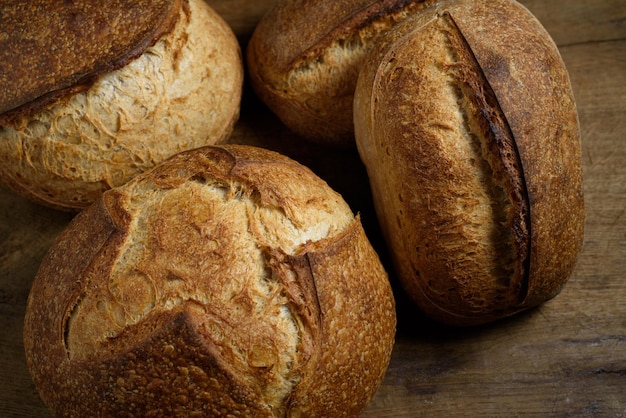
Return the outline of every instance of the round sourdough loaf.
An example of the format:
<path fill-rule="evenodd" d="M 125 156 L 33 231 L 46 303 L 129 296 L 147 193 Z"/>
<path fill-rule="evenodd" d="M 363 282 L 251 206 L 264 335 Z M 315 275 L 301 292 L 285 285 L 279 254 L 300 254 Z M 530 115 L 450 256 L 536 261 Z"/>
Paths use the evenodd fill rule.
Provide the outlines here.
<path fill-rule="evenodd" d="M 24 334 L 27 362 L 39 393 L 54 415 L 85 417 L 96 411 L 99 416 L 355 416 L 363 409 L 378 388 L 390 360 L 395 332 L 395 305 L 388 278 L 361 225 L 343 199 L 309 169 L 277 153 L 248 146 L 225 145 L 192 150 L 177 155 L 121 187 L 106 191 L 96 203 L 78 214 L 54 244 L 40 266 L 28 300 Z"/>
<path fill-rule="evenodd" d="M 179 151 L 226 141 L 238 117 L 243 79 L 243 68 L 240 47 L 230 28 L 203 0 L 107 1 L 61 2 L 38 0 L 25 9 L 19 1 L 10 2 L 3 10 L 3 23 L 0 32 L 0 127 L 0 184 L 40 203 L 61 209 L 78 210 L 90 204 L 105 190 L 121 184 Z"/>
<path fill-rule="evenodd" d="M 370 54 L 356 86 L 354 112 L 357 146 L 369 174 L 377 212 L 399 276 L 409 294 L 427 314 L 442 321 L 460 325 L 479 324 L 514 314 L 554 297 L 570 277 L 582 243 L 585 212 L 583 198 L 580 135 L 575 103 L 565 66 L 550 36 L 528 10 L 512 0 L 441 1 L 388 31 Z"/>
<path fill-rule="evenodd" d="M 318 0 L 305 2 L 293 0 L 280 0 L 260 21 L 248 45 L 246 53 L 250 82 L 257 94 L 288 128 L 301 136 L 318 142 L 343 147 L 354 147 L 354 138 L 352 110 L 353 95 L 359 69 L 369 49 L 379 36 L 395 24 L 433 0 L 350 0 L 346 1 Z"/>

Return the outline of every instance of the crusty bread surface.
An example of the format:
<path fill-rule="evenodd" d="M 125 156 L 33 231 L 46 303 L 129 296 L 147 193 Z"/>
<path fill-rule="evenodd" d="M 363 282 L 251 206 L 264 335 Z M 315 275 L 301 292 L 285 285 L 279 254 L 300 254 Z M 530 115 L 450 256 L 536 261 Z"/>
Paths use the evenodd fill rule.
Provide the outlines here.
<path fill-rule="evenodd" d="M 141 19 L 126 21 L 129 6 L 109 11 L 101 22 L 109 31 L 106 40 L 97 37 L 87 30 L 64 36 L 64 42 L 71 42 L 83 38 L 105 43 L 105 47 L 99 49 L 80 41 L 75 48 L 92 49 L 69 54 L 50 53 L 46 61 L 61 60 L 57 65 L 65 70 L 71 70 L 70 74 L 52 72 L 56 84 L 39 86 L 23 99 L 31 101 L 20 107 L 21 111 L 0 123 L 0 182 L 5 186 L 37 202 L 60 209 L 79 210 L 93 202 L 105 190 L 122 184 L 177 152 L 201 146 L 224 142 L 229 136 L 238 117 L 243 79 L 243 67 L 241 53 L 237 40 L 228 25 L 202 0 L 185 0 L 181 2 L 169 2 L 168 14 L 160 13 L 161 19 L 169 23 L 166 31 L 157 31 L 158 38 L 143 38 L 126 28 L 130 26 L 141 34 L 147 30 L 140 25 Z M 74 19 L 87 20 L 101 16 L 83 2 Z M 60 24 L 71 26 L 71 14 L 65 9 L 72 7 L 57 1 Z M 108 54 L 106 46 L 118 48 L 117 41 L 129 50 L 119 52 L 120 56 Z M 127 43 L 128 31 L 139 39 L 133 44 Z M 102 28 L 96 25 L 92 30 L 102 35 Z M 118 28 L 118 20 L 125 22 L 124 28 Z M 153 6 L 167 7 L 156 1 Z M 80 78 L 80 71 L 86 71 L 87 75 Z"/>
<path fill-rule="evenodd" d="M 32 0 L 25 8 L 25 3 L 18 0 L 3 1 L 0 37 L 0 86 L 0 123 L 5 122 L 22 111 L 36 109 L 65 94 L 65 90 L 85 89 L 100 74 L 121 67 L 141 54 L 145 48 L 171 30 L 176 21 L 182 4 L 182 0 L 138 0 L 134 2 L 115 0 L 104 2 L 89 1 L 59 2 L 48 0 Z"/>
<path fill-rule="evenodd" d="M 369 49 L 379 36 L 395 24 L 421 8 L 433 0 L 352 0 L 348 1 L 322 0 L 308 2 L 281 0 L 260 21 L 247 47 L 247 60 L 250 83 L 258 95 L 287 127 L 302 137 L 329 145 L 344 147 L 354 147 L 354 136 L 352 110 L 353 94 L 360 67 Z"/>
<path fill-rule="evenodd" d="M 354 112 L 357 146 L 368 171 L 377 213 L 402 283 L 419 307 L 435 319 L 457 325 L 471 325 L 493 321 L 539 304 L 557 295 L 571 274 L 582 244 L 585 211 L 583 198 L 579 124 L 575 104 L 566 68 L 552 39 L 530 12 L 512 0 L 474 1 L 441 1 L 388 31 L 366 61 L 356 87 Z"/>
<path fill-rule="evenodd" d="M 207 147 L 181 153 L 123 186 L 107 191 L 96 203 L 78 214 L 47 254 L 36 277 L 28 300 L 24 334 L 27 361 L 39 394 L 55 415 L 85 417 L 96 411 L 101 416 L 214 416 L 227 414 L 249 416 L 355 416 L 365 407 L 381 382 L 391 356 L 395 330 L 395 306 L 387 275 L 359 222 L 343 199 L 309 169 L 279 154 L 250 146 L 227 145 L 219 147 Z"/>

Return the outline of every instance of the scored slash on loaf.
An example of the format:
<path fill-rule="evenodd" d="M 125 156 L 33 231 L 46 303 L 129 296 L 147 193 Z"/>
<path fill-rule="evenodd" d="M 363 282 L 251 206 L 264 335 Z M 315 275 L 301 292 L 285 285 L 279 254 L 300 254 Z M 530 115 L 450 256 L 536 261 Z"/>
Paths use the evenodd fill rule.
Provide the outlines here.
<path fill-rule="evenodd" d="M 395 304 L 386 272 L 366 236 L 360 222 L 340 196 L 307 168 L 277 153 L 246 146 L 228 146 L 199 149 L 180 154 L 117 189 L 108 190 L 98 202 L 81 212 L 58 238 L 41 265 L 28 300 L 25 327 L 26 358 L 38 390 L 54 414 L 82 417 L 98 410 L 101 416 L 137 415 L 188 416 L 197 413 L 213 416 L 224 410 L 249 416 L 355 416 L 364 408 L 377 390 L 389 362 L 395 334 Z"/>
<path fill-rule="evenodd" d="M 567 72 L 552 38 L 530 12 L 514 1 L 451 1 L 440 1 L 392 28 L 377 44 L 362 69 L 356 88 L 354 110 L 357 146 L 368 172 L 378 216 L 401 281 L 418 306 L 433 318 L 456 325 L 478 324 L 506 317 L 555 297 L 570 276 L 582 244 L 585 213 L 583 197 L 580 140 L 577 112 Z"/>

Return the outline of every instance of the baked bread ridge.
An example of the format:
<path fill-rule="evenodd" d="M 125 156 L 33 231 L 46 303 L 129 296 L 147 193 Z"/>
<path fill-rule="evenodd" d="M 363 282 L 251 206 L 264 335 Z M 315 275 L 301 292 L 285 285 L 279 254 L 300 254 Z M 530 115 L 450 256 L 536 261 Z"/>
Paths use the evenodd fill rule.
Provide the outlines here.
<path fill-rule="evenodd" d="M 528 10 L 515 1 L 460 1 L 441 1 L 393 28 L 379 42 L 364 65 L 355 94 L 355 130 L 358 150 L 368 171 L 377 213 L 403 286 L 422 310 L 435 319 L 456 325 L 475 325 L 499 319 L 540 304 L 558 294 L 571 274 L 583 242 L 584 210 L 578 117 L 568 75 L 558 50 L 547 32 Z"/>
<path fill-rule="evenodd" d="M 85 88 L 98 75 L 121 67 L 130 60 L 135 58 L 164 34 L 171 30 L 179 13 L 182 0 L 137 1 L 133 2 L 111 1 L 105 3 L 90 1 L 68 3 L 45 0 L 30 1 L 27 8 L 22 2 L 14 1 L 3 4 L 3 25 L 0 37 L 0 85 L 4 86 L 0 93 L 0 125 L 18 113 L 39 107 L 59 96 L 67 89 Z"/>
<path fill-rule="evenodd" d="M 355 0 L 338 2 L 331 0 L 304 1 L 284 0 L 276 3 L 258 24 L 251 38 L 246 51 L 249 78 L 254 91 L 282 121 L 285 125 L 300 136 L 320 143 L 342 147 L 354 147 L 354 134 L 352 116 L 352 105 L 354 89 L 360 65 L 370 47 L 381 33 L 433 0 Z"/>
<path fill-rule="evenodd" d="M 100 200 L 77 215 L 46 255 L 31 289 L 25 319 L 24 340 L 28 365 L 39 393 L 54 415 L 80 416 L 102 410 L 104 415 L 132 414 L 183 415 L 233 412 L 251 416 L 354 416 L 362 410 L 374 394 L 389 364 L 395 331 L 395 305 L 387 276 L 361 225 L 342 198 L 307 168 L 277 153 L 247 146 L 226 145 L 183 152 L 118 188 L 105 192 Z"/>
<path fill-rule="evenodd" d="M 238 41 L 225 21 L 202 0 L 185 0 L 177 15 L 174 27 L 140 55 L 119 69 L 99 75 L 88 90 L 66 95 L 36 112 L 16 116 L 11 123 L 0 125 L 0 180 L 5 186 L 39 203 L 59 209 L 79 210 L 91 203 L 105 190 L 121 184 L 174 154 L 187 149 L 224 142 L 229 136 L 238 117 L 243 83 L 243 63 Z"/>

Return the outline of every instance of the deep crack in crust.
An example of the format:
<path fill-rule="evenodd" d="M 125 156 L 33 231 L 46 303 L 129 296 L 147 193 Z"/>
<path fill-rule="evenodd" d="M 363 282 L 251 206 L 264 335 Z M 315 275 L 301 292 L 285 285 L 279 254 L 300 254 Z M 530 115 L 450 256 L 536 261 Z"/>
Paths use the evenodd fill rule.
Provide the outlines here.
<path fill-rule="evenodd" d="M 368 171 L 379 217 L 404 285 L 422 309 L 439 320 L 460 325 L 478 324 L 507 316 L 553 297 L 569 277 L 581 245 L 584 220 L 578 124 L 567 73 L 549 36 L 527 10 L 512 1 L 483 2 L 441 1 L 389 32 L 368 60 L 357 85 L 355 108 L 357 144 Z M 555 78 L 547 81 L 534 75 L 549 70 Z M 561 133 L 555 137 L 551 126 L 560 126 Z M 563 257 L 557 261 L 551 253 L 561 251 Z M 557 164 L 566 156 L 570 157 L 568 165 Z"/>
<path fill-rule="evenodd" d="M 306 231 L 295 226 L 279 207 L 262 205 L 258 190 L 236 180 L 221 180 L 198 173 L 188 182 L 186 176 L 176 179 L 186 183 L 178 185 L 162 184 L 157 175 L 156 185 L 150 182 L 138 183 L 135 187 L 109 193 L 105 197 L 105 205 L 113 220 L 131 218 L 130 224 L 117 224 L 118 232 L 124 236 L 114 264 L 105 267 L 110 273 L 109 283 L 83 297 L 67 319 L 66 327 L 68 355 L 73 362 L 97 357 L 105 346 L 113 352 L 129 348 L 114 344 L 120 333 L 133 334 L 132 327 L 161 313 L 182 309 L 199 321 L 195 325 L 207 339 L 220 363 L 228 364 L 239 377 L 252 380 L 246 384 L 264 389 L 263 398 L 277 409 L 298 379 L 291 375 L 295 365 L 305 362 L 311 351 L 314 331 L 318 326 L 319 314 L 314 292 L 301 293 L 308 283 L 300 283 L 284 258 L 295 253 L 308 240 L 318 240 L 337 231 Z M 311 309 L 311 314 L 303 318 L 298 313 Z M 346 214 L 337 221 L 350 221 Z M 341 223 L 336 226 L 339 231 L 347 226 Z M 195 249 L 192 258 L 187 248 Z"/>
<path fill-rule="evenodd" d="M 96 405 L 111 414 L 121 412 L 115 408 L 153 408 L 157 415 L 221 408 L 261 416 L 331 413 L 336 408 L 352 415 L 363 409 L 382 379 L 391 352 L 395 322 L 393 300 L 384 269 L 346 203 L 310 170 L 276 154 L 247 147 L 229 146 L 180 154 L 150 173 L 105 194 L 102 201 L 79 214 L 43 265 L 38 277 L 55 277 L 54 285 L 41 278 L 34 285 L 26 321 L 25 342 L 31 369 L 45 401 L 59 412 L 69 404 L 85 412 Z M 39 300 L 51 286 L 67 287 L 45 302 Z M 349 399 L 336 399 L 337 393 L 346 393 L 345 384 L 354 390 Z M 73 267 L 63 267 L 73 252 L 78 258 Z M 331 386 L 317 394 L 322 384 Z M 79 393 L 87 386 L 89 395 Z"/>
<path fill-rule="evenodd" d="M 523 269 L 525 259 L 516 255 L 525 253 L 529 240 L 528 221 L 528 201 L 523 188 L 523 176 L 512 137 L 496 100 L 451 16 L 446 12 L 420 29 L 420 39 L 403 38 L 392 46 L 393 53 L 382 62 L 375 83 L 377 112 L 373 117 L 380 121 L 396 119 L 401 123 L 386 134 L 375 131 L 382 142 L 377 146 L 393 153 L 406 154 L 406 177 L 415 183 L 415 190 L 400 193 L 397 212 L 398 234 L 408 234 L 401 253 L 417 253 L 411 260 L 411 267 L 417 279 L 414 284 L 429 302 L 453 314 L 498 309 L 503 304 L 516 304 L 523 299 L 522 289 L 527 278 Z M 414 116 L 413 102 L 417 97 L 431 110 L 428 123 Z M 415 231 L 402 230 L 412 226 L 411 216 L 422 216 L 427 222 L 418 222 Z M 456 185 L 449 196 L 440 196 L 439 192 L 452 184 Z M 429 39 L 433 46 L 425 52 L 422 39 Z M 437 156 L 441 161 L 424 164 L 432 156 Z M 426 64 L 419 67 L 407 56 Z M 378 175 L 395 176 L 394 171 Z M 407 181 L 389 178 L 388 182 Z M 438 234 L 428 233 L 433 226 Z M 414 148 L 413 141 L 419 141 L 420 146 Z M 393 191 L 402 186 L 394 184 Z M 397 142 L 390 138 L 398 136 Z"/>

